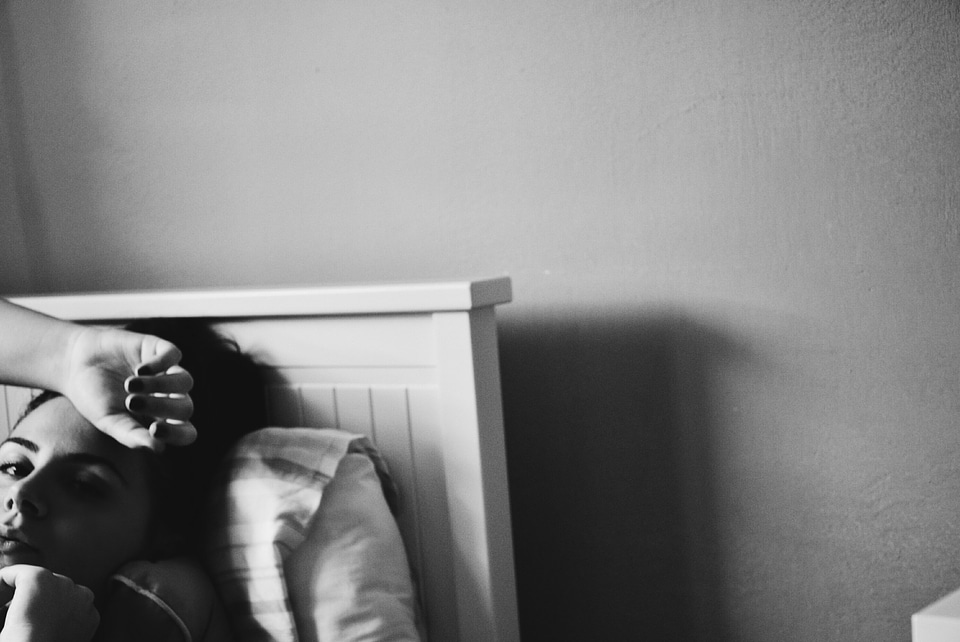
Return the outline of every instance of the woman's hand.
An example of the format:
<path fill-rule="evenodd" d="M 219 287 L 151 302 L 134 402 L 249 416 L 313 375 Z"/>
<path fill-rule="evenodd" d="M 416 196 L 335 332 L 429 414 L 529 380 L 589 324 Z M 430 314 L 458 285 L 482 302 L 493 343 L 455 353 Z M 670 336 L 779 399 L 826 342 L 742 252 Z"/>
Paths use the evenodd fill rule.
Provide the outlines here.
<path fill-rule="evenodd" d="M 90 642 L 99 624 L 99 615 L 94 606 L 94 595 L 88 588 L 78 585 L 68 578 L 37 566 L 21 564 L 0 568 L 0 603 L 9 603 L 0 638 L 0 642 Z"/>
<path fill-rule="evenodd" d="M 188 421 L 194 408 L 188 394 L 193 384 L 192 376 L 178 365 L 181 357 L 180 351 L 170 342 L 151 336 L 115 329 L 83 327 L 76 332 L 67 353 L 62 392 L 86 418 L 99 429 L 128 447 L 144 446 L 161 451 L 165 444 L 186 445 L 196 440 L 196 430 Z"/>

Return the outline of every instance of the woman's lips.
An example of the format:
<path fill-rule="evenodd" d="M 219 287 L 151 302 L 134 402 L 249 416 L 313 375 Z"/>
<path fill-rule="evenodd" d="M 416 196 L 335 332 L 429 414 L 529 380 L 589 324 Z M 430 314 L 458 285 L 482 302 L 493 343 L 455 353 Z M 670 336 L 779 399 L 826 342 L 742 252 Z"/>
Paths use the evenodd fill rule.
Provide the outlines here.
<path fill-rule="evenodd" d="M 38 553 L 37 549 L 28 543 L 22 535 L 16 532 L 8 531 L 0 531 L 0 554 L 8 556 L 14 555 L 33 554 Z"/>

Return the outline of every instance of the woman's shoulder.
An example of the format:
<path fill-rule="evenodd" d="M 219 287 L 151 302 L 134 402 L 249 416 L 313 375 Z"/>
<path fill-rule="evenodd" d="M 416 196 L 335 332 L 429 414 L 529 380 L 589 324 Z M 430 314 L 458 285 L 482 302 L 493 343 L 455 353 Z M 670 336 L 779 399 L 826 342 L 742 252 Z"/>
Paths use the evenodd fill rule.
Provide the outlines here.
<path fill-rule="evenodd" d="M 200 565 L 186 557 L 152 562 L 135 560 L 120 568 L 111 579 L 110 587 L 100 605 L 101 622 L 96 641 L 107 642 L 136 639 L 145 642 L 221 642 L 231 639 L 224 614 L 210 579 Z"/>

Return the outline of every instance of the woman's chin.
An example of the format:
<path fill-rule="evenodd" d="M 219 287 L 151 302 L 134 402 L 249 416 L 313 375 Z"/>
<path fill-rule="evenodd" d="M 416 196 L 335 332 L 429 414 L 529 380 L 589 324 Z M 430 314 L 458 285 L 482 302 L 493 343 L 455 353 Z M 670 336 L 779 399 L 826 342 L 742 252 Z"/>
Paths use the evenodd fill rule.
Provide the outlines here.
<path fill-rule="evenodd" d="M 40 556 L 34 553 L 12 554 L 0 553 L 0 568 L 16 565 L 21 565 L 44 566 L 40 557 Z"/>

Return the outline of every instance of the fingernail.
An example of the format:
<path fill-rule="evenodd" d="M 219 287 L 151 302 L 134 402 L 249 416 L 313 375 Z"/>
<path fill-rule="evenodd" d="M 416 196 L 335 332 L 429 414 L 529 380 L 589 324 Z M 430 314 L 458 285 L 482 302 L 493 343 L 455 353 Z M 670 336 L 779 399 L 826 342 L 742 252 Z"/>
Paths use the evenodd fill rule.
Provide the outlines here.
<path fill-rule="evenodd" d="M 127 392 L 132 393 L 137 393 L 141 392 L 145 389 L 145 385 L 143 381 L 135 377 L 132 377 L 127 379 L 125 383 L 125 388 Z"/>
<path fill-rule="evenodd" d="M 149 376 L 154 374 L 154 373 L 150 365 L 145 364 L 141 364 L 136 368 L 135 372 L 137 376 Z"/>
<path fill-rule="evenodd" d="M 168 433 L 168 429 L 166 425 L 159 422 L 155 422 L 151 424 L 149 429 L 150 435 L 157 439 L 162 441 Z"/>
<path fill-rule="evenodd" d="M 146 402 L 143 398 L 134 396 L 128 396 L 126 402 L 127 408 L 132 412 L 138 412 L 142 410 L 146 407 Z"/>
<path fill-rule="evenodd" d="M 163 453 L 165 446 L 161 436 L 164 431 L 161 422 L 155 421 L 148 427 L 148 437 L 145 439 L 150 442 L 150 448 L 157 453 Z"/>

